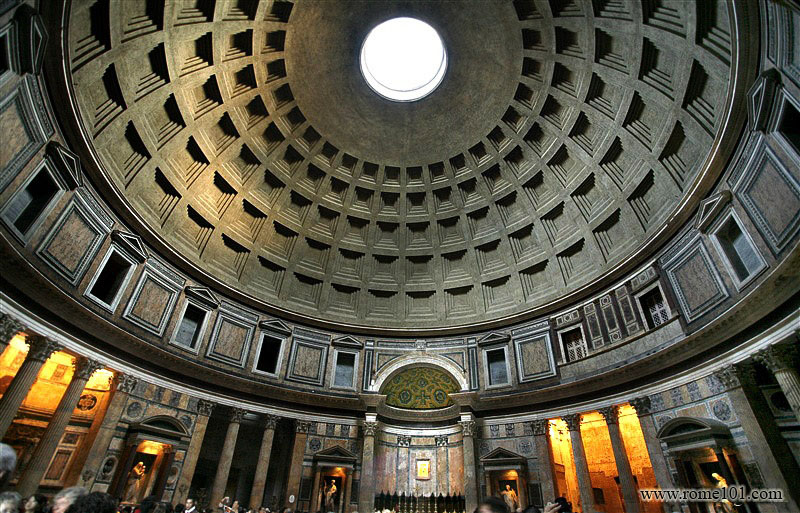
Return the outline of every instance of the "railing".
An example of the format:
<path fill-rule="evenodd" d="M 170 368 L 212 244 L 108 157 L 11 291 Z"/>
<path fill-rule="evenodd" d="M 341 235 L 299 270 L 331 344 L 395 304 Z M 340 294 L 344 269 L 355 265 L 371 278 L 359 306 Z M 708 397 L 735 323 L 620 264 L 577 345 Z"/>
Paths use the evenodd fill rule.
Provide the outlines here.
<path fill-rule="evenodd" d="M 375 496 L 374 503 L 374 510 L 380 511 L 389 510 L 398 513 L 465 513 L 466 506 L 464 495 L 437 495 L 433 494 L 427 495 L 406 495 L 405 493 L 397 494 L 398 493 L 391 494 L 383 492 Z"/>

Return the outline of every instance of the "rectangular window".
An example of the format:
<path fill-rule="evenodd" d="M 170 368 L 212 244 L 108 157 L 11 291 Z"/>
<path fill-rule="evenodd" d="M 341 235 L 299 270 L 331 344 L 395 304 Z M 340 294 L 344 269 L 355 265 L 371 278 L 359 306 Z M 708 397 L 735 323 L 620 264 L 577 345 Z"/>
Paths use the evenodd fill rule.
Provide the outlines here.
<path fill-rule="evenodd" d="M 185 310 L 174 338 L 175 343 L 189 348 L 194 349 L 196 346 L 205 323 L 207 312 L 188 302 Z"/>
<path fill-rule="evenodd" d="M 43 167 L 33 179 L 11 199 L 3 214 L 4 219 L 25 239 L 31 228 L 39 218 L 56 195 L 60 189 L 47 170 Z"/>
<path fill-rule="evenodd" d="M 337 352 L 334 375 L 334 381 L 333 386 L 336 387 L 353 388 L 353 380 L 355 372 L 356 353 Z"/>
<path fill-rule="evenodd" d="M 653 289 L 639 296 L 639 300 L 646 323 L 650 330 L 666 322 L 670 318 L 670 313 L 658 287 L 654 287 Z"/>
<path fill-rule="evenodd" d="M 715 236 L 735 276 L 739 282 L 743 282 L 756 273 L 762 266 L 762 261 L 759 255 L 748 238 L 742 231 L 736 219 L 731 215 L 724 222 L 716 232 Z"/>
<path fill-rule="evenodd" d="M 563 345 L 565 357 L 567 362 L 575 361 L 584 358 L 588 355 L 588 351 L 587 346 L 580 328 L 577 328 L 560 333 L 560 337 Z"/>
<path fill-rule="evenodd" d="M 283 341 L 283 339 L 269 334 L 262 335 L 262 340 L 255 370 L 270 374 L 277 374 Z"/>
<path fill-rule="evenodd" d="M 507 384 L 509 380 L 506 362 L 505 350 L 501 348 L 499 349 L 490 350 L 486 352 L 487 365 L 489 376 L 489 386 L 504 384 Z"/>
<path fill-rule="evenodd" d="M 117 297 L 132 267 L 132 263 L 125 258 L 118 252 L 112 250 L 89 289 L 88 294 L 105 305 L 114 308 L 116 304 Z"/>

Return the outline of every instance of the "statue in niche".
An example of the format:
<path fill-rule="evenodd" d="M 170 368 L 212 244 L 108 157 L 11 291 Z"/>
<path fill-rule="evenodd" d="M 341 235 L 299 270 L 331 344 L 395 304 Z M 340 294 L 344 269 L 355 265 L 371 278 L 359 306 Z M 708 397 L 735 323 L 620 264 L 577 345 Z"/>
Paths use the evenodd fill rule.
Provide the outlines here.
<path fill-rule="evenodd" d="M 147 470 L 147 469 L 143 462 L 139 461 L 130 471 L 123 496 L 123 502 L 134 503 L 138 502 L 140 493 L 144 484 L 144 476 Z"/>
<path fill-rule="evenodd" d="M 714 508 L 716 512 L 723 513 L 734 513 L 734 508 L 732 503 L 727 499 L 723 499 L 723 500 L 714 504 Z M 716 481 L 715 486 L 717 488 L 726 488 L 729 486 L 726 479 L 716 472 L 711 474 L 712 478 Z"/>
<path fill-rule="evenodd" d="M 504 501 L 508 507 L 511 512 L 516 511 L 519 504 L 518 497 L 516 491 L 508 484 L 506 484 L 505 489 L 501 493 Z"/>
<path fill-rule="evenodd" d="M 335 481 L 331 481 L 329 486 L 325 490 L 325 511 L 329 512 L 336 511 L 335 504 L 337 492 L 337 489 Z"/>

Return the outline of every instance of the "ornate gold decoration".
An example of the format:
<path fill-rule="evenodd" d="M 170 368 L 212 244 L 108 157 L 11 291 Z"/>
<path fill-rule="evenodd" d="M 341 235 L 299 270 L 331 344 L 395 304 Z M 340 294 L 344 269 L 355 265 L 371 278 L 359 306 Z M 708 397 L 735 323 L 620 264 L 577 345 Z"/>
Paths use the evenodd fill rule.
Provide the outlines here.
<path fill-rule="evenodd" d="M 387 382 L 381 392 L 386 395 L 386 405 L 410 409 L 437 409 L 447 407 L 454 403 L 448 394 L 460 391 L 460 387 L 453 377 L 443 370 L 430 367 L 414 367 L 402 371 Z"/>

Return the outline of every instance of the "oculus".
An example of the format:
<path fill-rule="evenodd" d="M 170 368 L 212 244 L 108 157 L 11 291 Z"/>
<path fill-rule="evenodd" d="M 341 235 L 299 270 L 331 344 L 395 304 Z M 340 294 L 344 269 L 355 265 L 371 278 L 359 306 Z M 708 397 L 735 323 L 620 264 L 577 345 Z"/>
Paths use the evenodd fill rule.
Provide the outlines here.
<path fill-rule="evenodd" d="M 379 24 L 370 31 L 363 43 L 360 54 L 360 69 L 368 85 L 378 94 L 390 100 L 401 102 L 409 102 L 421 99 L 435 90 L 444 78 L 447 66 L 447 56 L 442 40 L 436 30 L 425 22 L 410 17 L 397 17 Z"/>

